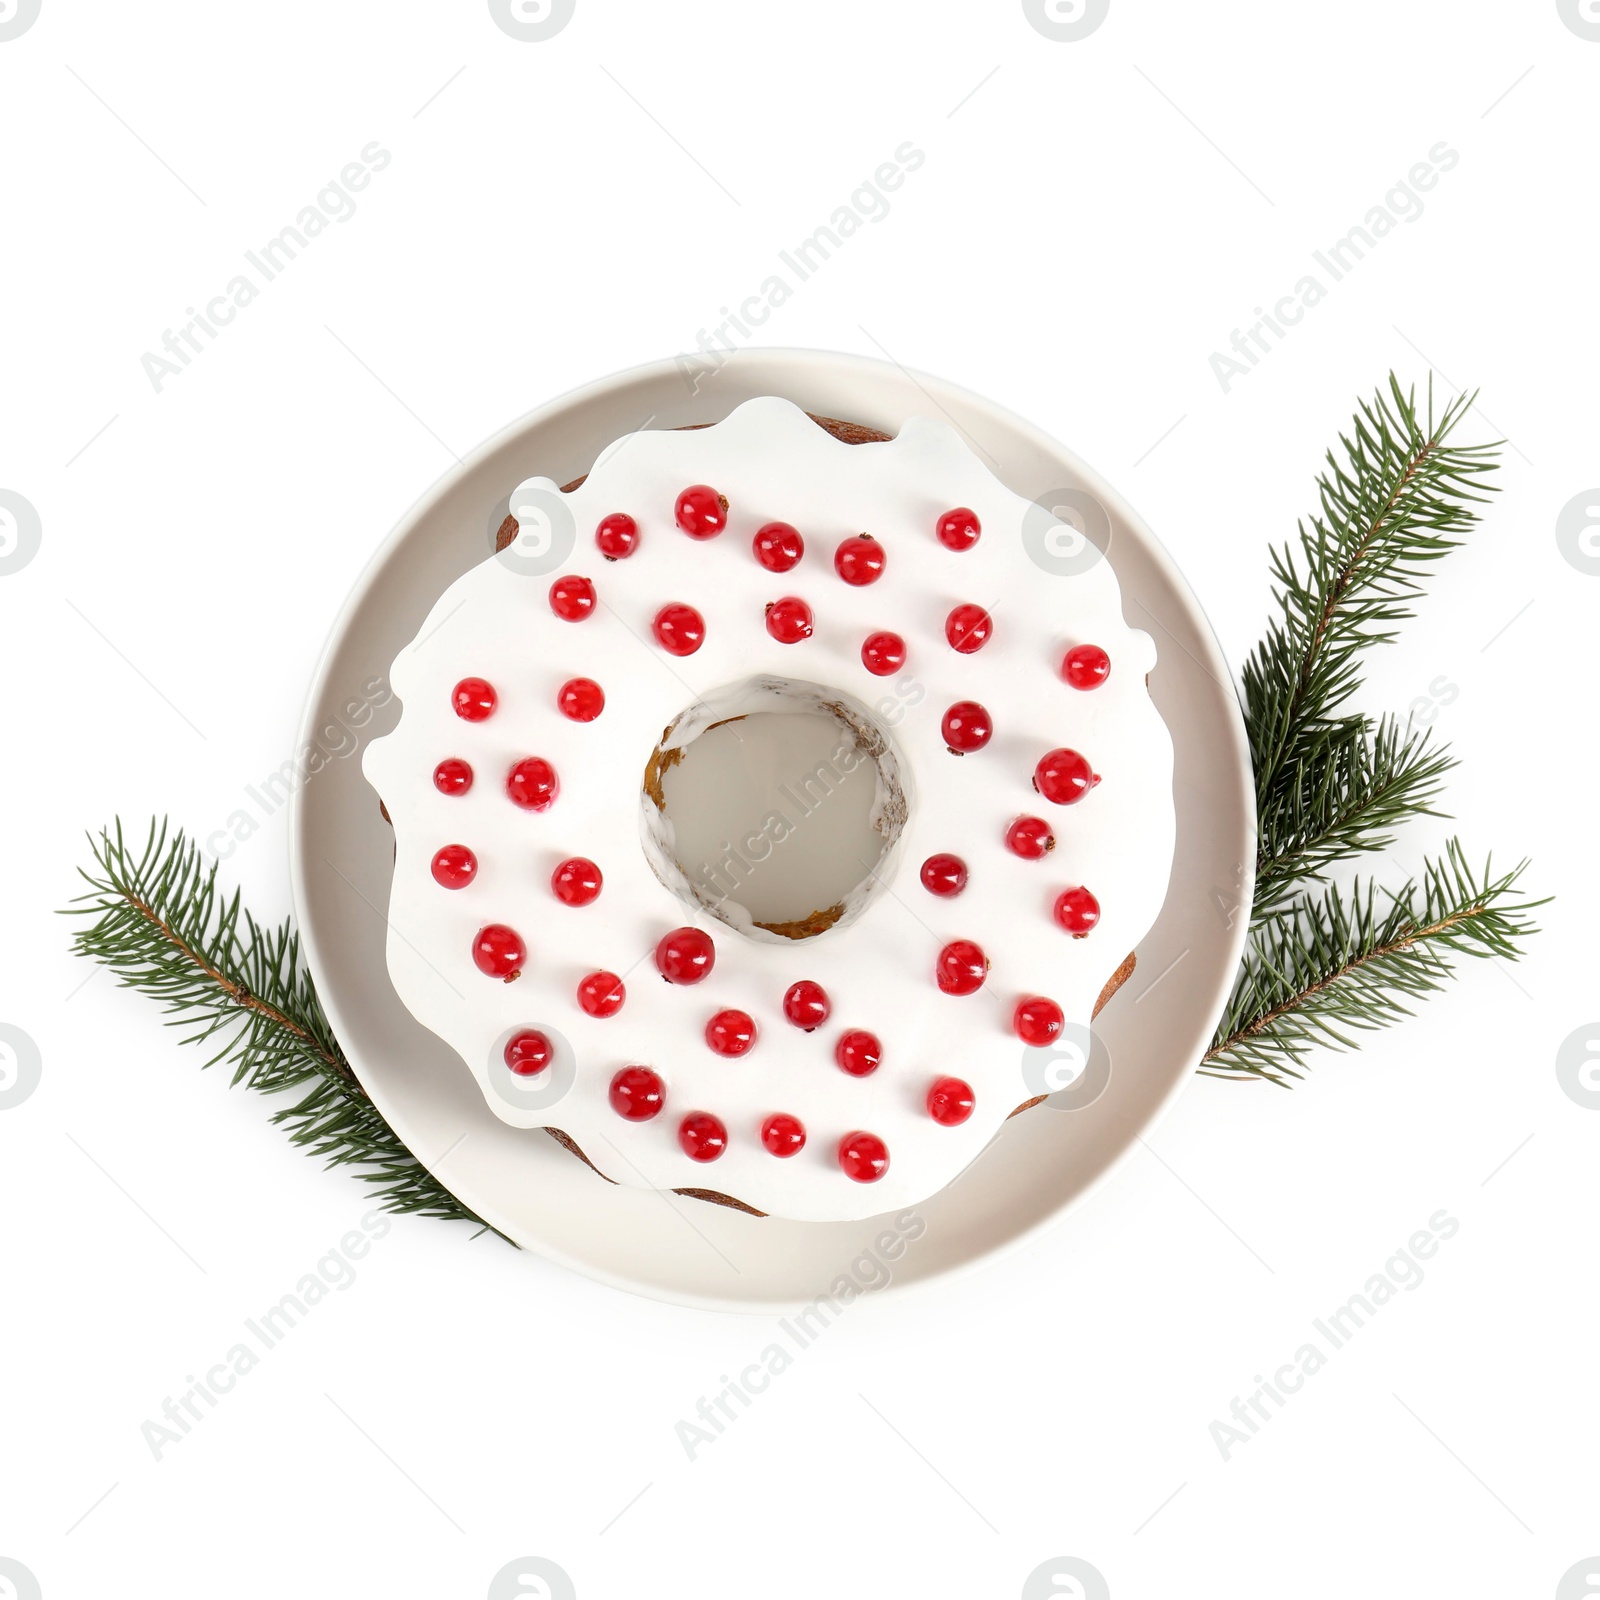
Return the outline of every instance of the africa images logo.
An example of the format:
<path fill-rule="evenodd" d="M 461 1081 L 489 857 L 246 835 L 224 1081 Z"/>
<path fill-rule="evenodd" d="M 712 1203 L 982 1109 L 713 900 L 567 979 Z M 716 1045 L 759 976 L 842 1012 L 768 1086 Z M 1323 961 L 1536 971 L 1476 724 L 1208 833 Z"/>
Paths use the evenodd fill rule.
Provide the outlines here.
<path fill-rule="evenodd" d="M 38 512 L 24 496 L 7 489 L 0 489 L 0 576 L 7 576 L 22 570 L 35 558 L 42 544 L 42 526 Z"/>
<path fill-rule="evenodd" d="M 1566 27 L 1579 38 L 1591 42 L 1600 42 L 1600 0 L 1556 0 L 1557 11 Z"/>
<path fill-rule="evenodd" d="M 19 38 L 30 29 L 40 16 L 42 0 L 0 0 L 0 44 Z"/>
<path fill-rule="evenodd" d="M 576 7 L 576 0 L 488 0 L 490 14 L 497 26 L 511 38 L 520 42 L 540 43 L 555 37 L 572 21 Z"/>
<path fill-rule="evenodd" d="M 1555 529 L 1557 546 L 1564 560 L 1579 573 L 1590 576 L 1600 575 L 1600 488 L 1584 490 L 1567 502 L 1558 515 Z"/>
<path fill-rule="evenodd" d="M 1077 42 L 1094 33 L 1105 21 L 1109 13 L 1110 0 L 1022 0 L 1022 9 L 1030 25 L 1043 37 L 1054 42 Z"/>
<path fill-rule="evenodd" d="M 555 1562 L 537 1556 L 523 1556 L 510 1561 L 494 1575 L 487 1592 L 487 1600 L 576 1600 L 576 1589 L 568 1573 Z"/>

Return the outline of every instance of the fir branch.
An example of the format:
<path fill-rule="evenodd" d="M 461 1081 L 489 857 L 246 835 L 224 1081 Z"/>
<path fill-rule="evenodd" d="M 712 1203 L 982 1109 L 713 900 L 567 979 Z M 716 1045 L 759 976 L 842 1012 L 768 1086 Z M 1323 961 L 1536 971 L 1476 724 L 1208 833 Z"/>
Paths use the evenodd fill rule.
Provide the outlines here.
<path fill-rule="evenodd" d="M 1544 902 L 1521 899 L 1513 891 L 1527 864 L 1497 878 L 1488 862 L 1480 876 L 1471 870 L 1458 842 L 1451 839 L 1442 858 L 1427 861 L 1422 877 L 1391 894 L 1369 881 L 1346 894 L 1333 887 L 1303 904 L 1266 915 L 1254 928 L 1228 1007 L 1199 1069 L 1211 1076 L 1264 1079 L 1287 1088 L 1287 1079 L 1303 1077 L 1305 1058 L 1314 1046 L 1356 1049 L 1355 1031 L 1379 1028 L 1411 1014 L 1407 1002 L 1441 988 L 1461 956 L 1518 958 L 1521 942 L 1537 930 L 1528 914 Z"/>
<path fill-rule="evenodd" d="M 1331 864 L 1364 852 L 1384 851 L 1394 842 L 1394 829 L 1410 817 L 1442 815 L 1435 807 L 1445 774 L 1457 764 L 1447 749 L 1434 745 L 1428 733 L 1415 731 L 1387 717 L 1374 728 L 1365 716 L 1342 718 L 1328 727 L 1317 762 L 1297 766 L 1264 801 L 1258 817 L 1259 845 L 1253 918 L 1275 911 L 1307 880 L 1320 881 Z"/>
<path fill-rule="evenodd" d="M 1327 861 L 1382 844 L 1392 823 L 1409 810 L 1427 810 L 1448 762 L 1419 746 L 1384 748 L 1381 728 L 1364 758 L 1358 750 L 1369 724 L 1338 714 L 1361 680 L 1362 655 L 1370 647 L 1393 639 L 1432 564 L 1456 547 L 1479 519 L 1475 506 L 1488 498 L 1497 445 L 1459 446 L 1447 442 L 1475 397 L 1462 396 L 1435 415 L 1430 384 L 1426 415 L 1391 373 L 1388 392 L 1360 405 L 1350 434 L 1341 436 L 1343 461 L 1330 451 L 1318 485 L 1321 512 L 1298 526 L 1298 555 L 1292 542 L 1271 553 L 1274 602 L 1283 615 L 1271 624 L 1241 673 L 1245 716 L 1253 753 L 1261 840 L 1258 873 L 1277 897 L 1296 881 L 1317 877 Z M 1336 780 L 1341 773 L 1366 787 L 1340 790 Z"/>
<path fill-rule="evenodd" d="M 232 1082 L 268 1094 L 295 1093 L 299 1096 L 271 1119 L 287 1127 L 291 1140 L 330 1165 L 351 1167 L 373 1190 L 383 1210 L 485 1224 L 442 1186 L 392 1131 L 363 1089 L 327 1023 L 289 920 L 276 929 L 261 926 L 242 908 L 237 891 L 229 899 L 218 890 L 217 871 L 183 833 L 152 822 L 143 848 L 129 848 L 120 821 L 91 842 L 96 867 L 79 873 L 89 887 L 66 913 L 94 919 L 74 936 L 74 951 L 106 965 L 122 984 L 156 998 L 171 1015 L 168 1024 L 190 1029 L 183 1042 L 211 1045 L 214 1051 L 204 1065 L 232 1062 Z"/>

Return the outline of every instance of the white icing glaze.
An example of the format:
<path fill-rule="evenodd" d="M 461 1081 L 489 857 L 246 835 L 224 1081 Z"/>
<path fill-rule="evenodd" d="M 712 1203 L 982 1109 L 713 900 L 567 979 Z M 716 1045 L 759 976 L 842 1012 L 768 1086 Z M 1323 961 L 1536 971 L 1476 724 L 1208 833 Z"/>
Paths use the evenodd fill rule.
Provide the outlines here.
<path fill-rule="evenodd" d="M 1024 545 L 1041 512 L 999 482 L 945 423 L 913 417 L 891 443 L 841 444 L 784 399 L 759 398 L 705 430 L 638 432 L 604 450 L 585 483 L 568 496 L 577 545 L 558 569 L 533 576 L 493 556 L 449 586 L 391 672 L 404 711 L 396 731 L 368 747 L 363 766 L 393 819 L 397 851 L 387 944 L 390 976 L 407 1009 L 459 1052 L 503 1121 L 565 1129 L 608 1177 L 630 1186 L 715 1188 L 773 1215 L 814 1220 L 854 1219 L 916 1203 L 946 1185 L 981 1151 L 1016 1105 L 1039 1091 L 1038 1060 L 1011 1031 L 1018 998 L 1049 995 L 1084 1028 L 1101 987 L 1155 919 L 1165 894 L 1174 840 L 1171 742 L 1144 686 L 1155 645 L 1124 622 L 1116 579 L 1103 559 L 1068 577 L 1044 570 Z M 684 903 L 656 878 L 640 840 L 640 791 L 645 764 L 667 725 L 699 700 L 760 673 L 838 688 L 869 707 L 909 769 L 910 814 L 889 865 L 899 868 L 858 921 L 804 941 L 757 942 Z M 651 959 L 659 937 L 685 923 L 705 928 L 716 944 L 716 970 L 697 986 L 665 984 Z M 1037 759 L 1058 745 L 1083 751 L 1104 781 L 1076 806 L 1049 805 L 1030 786 Z M 609 1106 L 609 1081 L 626 1064 L 651 1065 L 667 1083 L 666 1110 L 650 1122 L 628 1123 Z M 987 984 L 973 996 L 944 996 L 933 982 L 937 951 L 955 937 L 978 941 L 992 964 Z M 494 921 L 517 928 L 529 950 L 522 978 L 508 985 L 480 974 L 470 955 L 476 931 Z M 709 483 L 730 500 L 727 529 L 708 541 L 690 540 L 673 523 L 679 490 Z M 996 732 L 985 749 L 958 759 L 946 751 L 939 724 L 949 704 L 970 698 L 991 711 Z M 504 793 L 506 772 L 529 754 L 552 761 L 562 788 L 549 811 L 523 812 Z M 652 638 L 652 618 L 667 601 L 686 601 L 706 617 L 706 641 L 695 655 L 672 658 Z M 541 1028 L 557 1043 L 557 1062 L 521 1088 L 499 1062 L 505 1039 L 521 1027 Z M 864 530 L 884 542 L 888 569 L 876 584 L 851 588 L 832 569 L 837 543 Z M 750 552 L 755 529 L 780 518 L 802 531 L 806 557 L 787 574 L 767 573 Z M 878 1183 L 854 1183 L 837 1165 L 839 1138 L 861 1128 L 885 1139 L 891 1164 Z M 569 855 L 595 859 L 606 879 L 595 904 L 569 909 L 550 893 L 551 870 Z M 725 1060 L 705 1045 L 705 1021 L 725 1006 L 749 1011 L 761 1031 L 748 1055 Z M 815 636 L 795 646 L 776 643 L 763 628 L 764 604 L 786 593 L 804 597 L 815 611 Z M 714 1163 L 692 1162 L 677 1143 L 682 1116 L 709 1110 L 728 1126 L 728 1150 Z M 938 1126 L 924 1106 L 930 1083 L 948 1073 L 973 1085 L 977 1109 L 961 1127 Z M 1086 939 L 1068 938 L 1050 915 L 1059 890 L 1082 882 L 1099 898 L 1102 920 Z M 947 646 L 943 621 L 953 605 L 971 600 L 994 614 L 994 636 L 971 656 Z M 829 1022 L 807 1035 L 783 1019 L 782 994 L 802 977 L 822 984 L 833 1004 Z M 614 1018 L 587 1018 L 574 999 L 579 979 L 601 968 L 624 976 L 628 1000 Z M 1061 655 L 1074 643 L 1100 644 L 1113 663 L 1106 683 L 1085 693 L 1061 681 Z M 854 1079 L 833 1063 L 837 1036 L 855 1026 L 880 1036 L 884 1060 L 872 1076 Z M 601 604 L 576 625 L 553 615 L 547 593 L 558 573 L 592 578 Z M 960 855 L 971 875 L 962 895 L 942 900 L 923 890 L 916 869 L 938 850 Z M 573 723 L 555 709 L 558 686 L 581 675 L 603 685 L 607 706 L 595 723 Z M 1042 862 L 1013 856 L 1002 835 L 1019 813 L 1045 817 L 1058 845 Z M 910 652 L 900 673 L 877 679 L 860 662 L 861 641 L 880 628 L 901 633 Z M 641 544 L 626 560 L 606 562 L 592 543 L 600 519 L 621 510 L 637 519 Z M 469 888 L 448 892 L 430 876 L 433 853 L 449 842 L 470 846 L 480 866 Z M 760 1123 L 775 1110 L 799 1116 L 809 1137 L 800 1155 L 779 1160 L 761 1146 Z M 450 690 L 466 675 L 487 678 L 500 698 L 491 718 L 471 724 L 453 714 Z M 960 505 L 976 511 L 984 531 L 975 549 L 951 553 L 934 536 L 938 515 Z M 464 797 L 437 793 L 432 771 L 451 755 L 470 762 L 476 781 Z M 558 492 L 550 479 L 531 479 L 511 496 L 512 508 Z"/>

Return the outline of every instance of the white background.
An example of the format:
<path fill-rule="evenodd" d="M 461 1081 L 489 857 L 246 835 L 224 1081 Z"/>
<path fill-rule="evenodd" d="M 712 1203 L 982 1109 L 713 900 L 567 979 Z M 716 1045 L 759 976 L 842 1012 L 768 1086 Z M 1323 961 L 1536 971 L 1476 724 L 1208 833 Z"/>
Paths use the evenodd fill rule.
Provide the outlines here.
<path fill-rule="evenodd" d="M 1018 5 L 586 1 L 555 40 L 515 43 L 479 4 L 45 4 L 35 26 L 1 48 L 0 487 L 26 495 L 43 522 L 37 559 L 0 582 L 9 884 L 0 942 L 0 1018 L 37 1041 L 43 1083 L 0 1121 L 0 1555 L 26 1563 L 46 1596 L 484 1596 L 497 1569 L 527 1553 L 560 1563 L 582 1596 L 1014 1595 L 1047 1557 L 1091 1561 L 1116 1596 L 1546 1595 L 1600 1545 L 1595 1458 L 1593 1174 L 1600 1115 L 1561 1092 L 1555 1051 L 1595 1016 L 1594 643 L 1600 581 L 1559 554 L 1557 513 L 1599 478 L 1593 116 L 1600 55 L 1547 1 L 1320 6 L 1120 0 L 1087 40 L 1047 41 Z M 1292 1094 L 1200 1079 L 1098 1198 L 1023 1252 L 953 1285 L 865 1299 L 692 1463 L 673 1429 L 774 1338 L 771 1323 L 636 1301 L 448 1224 L 400 1220 L 337 1292 L 158 1462 L 139 1429 L 320 1259 L 366 1210 L 358 1185 L 305 1159 L 140 999 L 70 957 L 61 919 L 90 827 L 162 813 L 204 835 L 287 756 L 320 641 L 381 535 L 456 455 L 541 401 L 609 371 L 690 348 L 908 139 L 927 153 L 921 171 L 762 329 L 762 341 L 891 355 L 979 390 L 1049 429 L 1130 495 L 1182 566 L 1237 664 L 1267 614 L 1265 551 L 1309 508 L 1321 452 L 1385 373 L 1483 388 L 1465 438 L 1508 438 L 1500 496 L 1369 683 L 1369 705 L 1430 717 L 1461 759 L 1449 796 L 1469 854 L 1533 858 L 1529 889 L 1559 895 L 1523 965 L 1478 964 L 1414 1021 L 1318 1066 Z M 374 139 L 393 160 L 326 233 L 158 394 L 140 362 Z M 1442 1208 L 1460 1224 L 1426 1270 L 1227 1462 L 1208 1430 Z M 1208 362 L 1444 140 L 1460 162 L 1282 344 L 1225 393 Z M 260 917 L 288 910 L 282 812 L 227 863 Z M 1418 859 L 1414 836 L 1377 870 L 1396 880 Z"/>

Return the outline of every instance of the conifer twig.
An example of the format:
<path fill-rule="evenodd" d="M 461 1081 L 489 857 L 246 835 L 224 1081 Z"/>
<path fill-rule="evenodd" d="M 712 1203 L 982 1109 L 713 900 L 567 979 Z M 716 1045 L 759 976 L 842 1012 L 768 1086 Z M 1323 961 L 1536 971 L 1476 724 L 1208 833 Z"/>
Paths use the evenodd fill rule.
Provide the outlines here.
<path fill-rule="evenodd" d="M 1296 906 L 1269 914 L 1255 928 L 1230 1004 L 1199 1069 L 1210 1076 L 1262 1078 L 1283 1086 L 1302 1075 L 1305 1057 L 1315 1046 L 1356 1049 L 1355 1031 L 1379 1028 L 1410 1014 L 1408 1002 L 1440 988 L 1462 956 L 1517 958 L 1521 942 L 1536 930 L 1529 913 L 1544 902 L 1521 899 L 1514 891 L 1527 863 L 1497 878 L 1487 862 L 1481 874 L 1472 872 L 1457 840 L 1450 840 L 1442 857 L 1427 862 L 1422 877 L 1391 893 L 1368 881 L 1345 893 L 1334 887 Z"/>
<path fill-rule="evenodd" d="M 1496 464 L 1497 445 L 1453 445 L 1451 437 L 1475 397 L 1464 395 L 1435 413 L 1430 386 L 1426 412 L 1391 373 L 1387 391 L 1360 405 L 1339 457 L 1330 451 L 1318 483 L 1320 513 L 1300 524 L 1297 541 L 1271 551 L 1276 616 L 1242 672 L 1243 701 L 1255 772 L 1259 833 L 1257 876 L 1263 912 L 1275 908 L 1298 882 L 1318 881 L 1329 862 L 1388 845 L 1391 828 L 1406 816 L 1429 812 L 1451 760 L 1446 752 L 1394 724 L 1341 712 L 1359 685 L 1366 651 L 1395 637 L 1432 567 L 1474 528 Z"/>
<path fill-rule="evenodd" d="M 1380 1027 L 1409 1014 L 1409 1002 L 1440 987 L 1462 954 L 1516 958 L 1534 905 L 1513 893 L 1523 867 L 1499 878 L 1470 871 L 1457 841 L 1398 892 L 1382 889 L 1370 879 L 1343 892 L 1326 881 L 1334 865 L 1392 844 L 1396 827 L 1419 816 L 1438 816 L 1437 802 L 1454 758 L 1423 731 L 1346 710 L 1370 648 L 1393 640 L 1432 567 L 1475 527 L 1499 447 L 1449 442 L 1475 397 L 1464 395 L 1435 413 L 1430 385 L 1426 413 L 1391 373 L 1387 390 L 1364 402 L 1318 481 L 1320 512 L 1299 526 L 1298 540 L 1271 552 L 1276 616 L 1242 672 L 1243 705 L 1254 765 L 1258 820 L 1256 884 L 1247 949 L 1226 1011 L 1199 1069 L 1209 1075 L 1286 1084 L 1300 1077 L 1312 1047 L 1355 1048 L 1355 1031 Z"/>
<path fill-rule="evenodd" d="M 326 1021 L 290 921 L 275 929 L 261 926 L 217 885 L 218 870 L 183 833 L 152 821 L 142 848 L 129 847 L 119 821 L 91 841 L 95 867 L 79 872 L 89 888 L 69 906 L 69 914 L 92 919 L 74 937 L 74 950 L 109 967 L 121 983 L 154 997 L 170 1013 L 169 1024 L 189 1029 L 183 1041 L 213 1047 L 205 1066 L 231 1062 L 233 1082 L 267 1094 L 297 1094 L 271 1118 L 286 1127 L 293 1142 L 332 1165 L 349 1166 L 373 1191 L 384 1210 L 486 1224 L 445 1189 L 390 1128 L 361 1086 Z"/>

